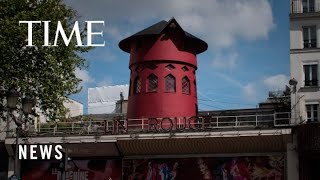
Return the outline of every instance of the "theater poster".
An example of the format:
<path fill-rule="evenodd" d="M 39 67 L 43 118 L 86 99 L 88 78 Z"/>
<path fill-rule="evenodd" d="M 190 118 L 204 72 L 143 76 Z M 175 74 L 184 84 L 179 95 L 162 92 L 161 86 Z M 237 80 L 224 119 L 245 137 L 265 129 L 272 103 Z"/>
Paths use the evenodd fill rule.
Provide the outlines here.
<path fill-rule="evenodd" d="M 238 157 L 226 157 L 224 158 L 220 157 L 192 158 L 158 159 L 142 159 L 124 160 L 123 163 L 124 180 L 281 180 L 285 179 L 284 174 L 284 156 L 281 155 L 277 156 L 260 156 Z"/>
<path fill-rule="evenodd" d="M 67 170 L 65 173 L 65 178 L 66 179 L 62 178 L 63 170 L 63 163 L 60 161 L 34 161 L 30 160 L 30 161 L 23 162 L 22 175 L 22 180 L 121 180 L 121 168 L 122 168 L 120 159 L 114 160 L 105 160 L 70 160 L 67 166 Z"/>

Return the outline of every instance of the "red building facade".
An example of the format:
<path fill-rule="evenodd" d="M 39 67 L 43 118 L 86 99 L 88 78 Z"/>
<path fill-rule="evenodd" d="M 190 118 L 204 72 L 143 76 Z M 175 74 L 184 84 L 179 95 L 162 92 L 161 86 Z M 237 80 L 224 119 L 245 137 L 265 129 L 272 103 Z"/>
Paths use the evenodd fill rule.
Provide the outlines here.
<path fill-rule="evenodd" d="M 130 81 L 130 86 L 128 102 L 128 110 L 127 115 L 128 119 L 175 117 L 191 117 L 197 115 L 197 99 L 196 80 L 197 60 L 196 55 L 207 50 L 207 44 L 203 41 L 184 31 L 174 18 L 169 21 L 162 21 L 131 36 L 123 40 L 118 44 L 123 51 L 130 53 L 130 58 L 129 69 L 131 70 Z"/>

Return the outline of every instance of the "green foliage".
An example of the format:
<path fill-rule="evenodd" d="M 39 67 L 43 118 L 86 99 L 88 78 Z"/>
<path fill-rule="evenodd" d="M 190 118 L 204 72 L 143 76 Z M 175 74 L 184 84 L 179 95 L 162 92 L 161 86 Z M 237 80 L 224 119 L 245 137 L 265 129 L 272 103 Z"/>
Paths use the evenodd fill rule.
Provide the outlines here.
<path fill-rule="evenodd" d="M 77 47 L 74 35 L 68 47 L 64 43 L 60 35 L 57 46 L 44 47 L 44 31 L 43 24 L 33 24 L 33 47 L 27 47 L 27 36 L 28 38 L 27 24 L 19 24 L 19 21 L 51 21 L 49 35 L 50 43 L 53 44 L 56 29 L 58 21 L 60 20 L 68 37 L 71 32 L 77 15 L 74 10 L 62 3 L 62 0 L 0 0 L 0 87 L 3 92 L 7 91 L 9 88 L 14 87 L 19 91 L 22 97 L 28 94 L 32 95 L 37 101 L 37 105 L 52 121 L 59 117 L 64 116 L 66 110 L 63 105 L 66 96 L 78 92 L 82 89 L 78 86 L 81 80 L 76 77 L 75 72 L 77 68 L 81 69 L 86 67 L 85 60 L 79 55 L 90 50 L 88 47 Z M 0 94 L 0 103 L 4 108 L 5 104 L 5 93 Z M 82 30 L 81 39 L 85 39 L 85 34 Z"/>

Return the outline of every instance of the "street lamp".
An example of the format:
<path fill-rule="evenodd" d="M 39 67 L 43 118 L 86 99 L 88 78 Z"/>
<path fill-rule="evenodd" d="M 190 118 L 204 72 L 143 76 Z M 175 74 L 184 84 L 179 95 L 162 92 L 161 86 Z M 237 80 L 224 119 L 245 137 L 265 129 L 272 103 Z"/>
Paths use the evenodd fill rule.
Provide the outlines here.
<path fill-rule="evenodd" d="M 291 110 L 294 109 L 294 114 L 293 112 L 294 120 L 295 124 L 296 124 L 297 118 L 297 108 L 296 110 L 297 102 L 297 98 L 296 87 L 298 83 L 296 79 L 294 78 L 293 78 L 289 80 L 289 85 L 292 86 L 292 93 L 294 93 L 294 104 L 292 109 L 291 107 Z"/>
<path fill-rule="evenodd" d="M 293 91 L 295 94 L 296 90 L 296 86 L 298 82 L 297 81 L 295 78 L 293 78 L 289 80 L 289 85 L 292 86 L 293 86 Z"/>
<path fill-rule="evenodd" d="M 18 121 L 13 115 L 12 117 L 16 125 L 16 141 L 15 152 L 14 171 L 14 175 L 11 177 L 19 177 L 17 176 L 18 172 L 18 143 L 20 132 L 21 127 L 23 123 L 22 117 L 19 118 L 22 118 Z M 7 95 L 6 100 L 7 98 L 7 106 L 10 111 L 14 111 L 17 107 L 19 100 L 20 95 L 15 89 L 11 88 L 8 92 Z M 32 113 L 32 108 L 33 108 L 35 104 L 35 100 L 32 99 L 30 95 L 26 95 L 22 100 L 22 109 L 25 116 L 27 116 Z"/>
<path fill-rule="evenodd" d="M 16 90 L 12 88 L 12 89 L 9 90 L 7 94 L 7 105 L 9 109 L 15 109 L 18 103 L 18 99 L 20 95 L 19 94 Z"/>
<path fill-rule="evenodd" d="M 22 106 L 24 114 L 26 114 L 27 115 L 32 113 L 32 108 L 33 108 L 35 104 L 35 101 L 30 95 L 26 95 L 25 99 L 24 97 L 22 101 Z"/>

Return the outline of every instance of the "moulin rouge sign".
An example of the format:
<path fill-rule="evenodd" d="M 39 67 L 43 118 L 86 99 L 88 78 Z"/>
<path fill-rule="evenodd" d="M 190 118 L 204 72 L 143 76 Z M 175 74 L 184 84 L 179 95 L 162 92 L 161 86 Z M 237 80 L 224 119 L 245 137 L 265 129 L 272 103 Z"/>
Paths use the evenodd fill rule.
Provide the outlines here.
<path fill-rule="evenodd" d="M 33 41 L 32 35 L 33 25 L 36 24 L 43 24 L 44 30 L 44 42 L 43 46 L 54 46 L 58 46 L 57 41 L 60 34 L 66 46 L 68 46 L 70 42 L 73 35 L 74 33 L 76 38 L 77 43 L 76 46 L 105 46 L 105 41 L 102 41 L 104 42 L 99 44 L 97 43 L 93 43 L 93 36 L 97 36 L 98 35 L 102 37 L 103 37 L 103 31 L 97 31 L 93 32 L 92 28 L 94 24 L 99 24 L 103 26 L 104 26 L 104 21 L 85 21 L 86 23 L 87 35 L 87 39 L 86 43 L 88 44 L 83 44 L 81 37 L 79 25 L 78 21 L 75 21 L 73 28 L 69 37 L 67 37 L 67 36 L 60 21 L 58 21 L 55 33 L 54 44 L 52 45 L 49 42 L 49 25 L 51 21 L 19 21 L 19 25 L 26 24 L 27 24 L 28 28 L 28 39 L 27 37 L 28 42 L 27 46 L 34 46 Z"/>
<path fill-rule="evenodd" d="M 149 132 L 170 132 L 179 131 L 196 130 L 205 129 L 205 118 L 201 117 L 194 116 L 190 117 L 177 117 L 171 118 L 167 117 L 161 118 L 152 118 L 137 120 L 132 120 L 128 119 L 124 121 L 122 120 L 115 120 L 113 124 L 113 134 L 126 133 L 131 130 L 143 129 Z"/>

